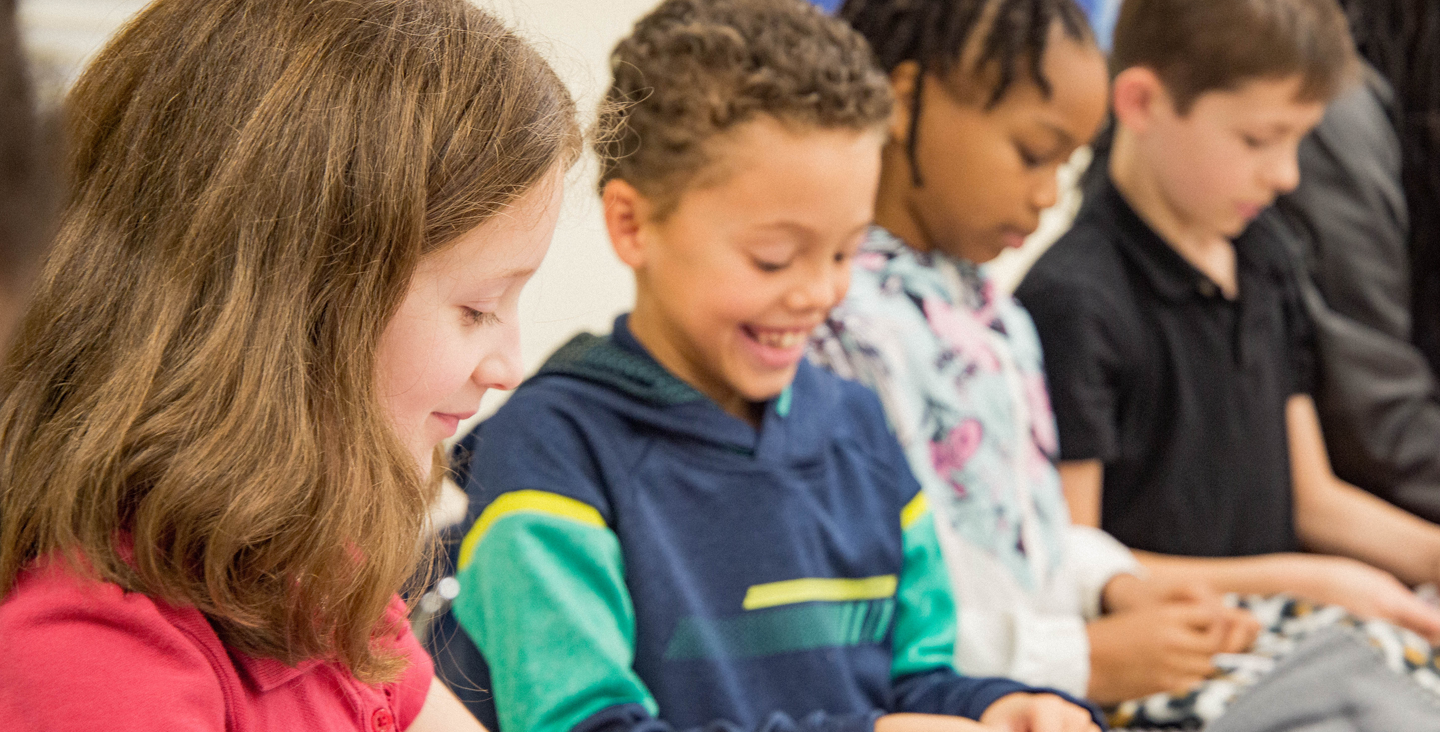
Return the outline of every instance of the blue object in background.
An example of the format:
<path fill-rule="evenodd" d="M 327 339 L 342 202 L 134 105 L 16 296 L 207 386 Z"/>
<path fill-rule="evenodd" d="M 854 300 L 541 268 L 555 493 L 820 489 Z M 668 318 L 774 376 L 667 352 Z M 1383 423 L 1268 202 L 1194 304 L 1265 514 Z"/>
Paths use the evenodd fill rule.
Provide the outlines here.
<path fill-rule="evenodd" d="M 1078 4 L 1084 9 L 1091 22 L 1099 47 L 1107 53 L 1111 50 L 1114 30 L 1120 9 L 1122 0 L 1077 0 Z"/>
<path fill-rule="evenodd" d="M 1098 45 L 1107 53 L 1111 50 L 1112 37 L 1122 0 L 1075 0 L 1088 17 L 1096 36 Z M 829 13 L 835 13 L 845 0 L 809 0 L 814 4 Z"/>

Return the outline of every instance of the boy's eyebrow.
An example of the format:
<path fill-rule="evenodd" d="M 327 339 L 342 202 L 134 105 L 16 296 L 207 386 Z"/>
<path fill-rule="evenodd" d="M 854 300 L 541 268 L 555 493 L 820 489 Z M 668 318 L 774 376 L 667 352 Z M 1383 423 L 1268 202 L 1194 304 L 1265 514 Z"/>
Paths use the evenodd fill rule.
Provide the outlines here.
<path fill-rule="evenodd" d="M 776 221 L 755 225 L 753 229 L 781 229 L 786 230 L 803 238 L 808 238 L 812 237 L 816 234 L 811 228 L 799 223 L 787 221 Z M 869 220 L 853 228 L 848 234 L 855 234 L 868 229 L 873 224 Z"/>

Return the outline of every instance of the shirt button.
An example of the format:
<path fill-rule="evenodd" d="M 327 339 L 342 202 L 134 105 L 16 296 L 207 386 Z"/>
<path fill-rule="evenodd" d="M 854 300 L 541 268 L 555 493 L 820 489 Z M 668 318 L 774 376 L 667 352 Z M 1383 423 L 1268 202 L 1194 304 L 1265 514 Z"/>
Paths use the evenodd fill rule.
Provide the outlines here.
<path fill-rule="evenodd" d="M 393 716 L 388 709 L 381 708 L 376 710 L 372 716 L 372 725 L 374 732 L 390 732 L 395 729 L 395 721 Z"/>

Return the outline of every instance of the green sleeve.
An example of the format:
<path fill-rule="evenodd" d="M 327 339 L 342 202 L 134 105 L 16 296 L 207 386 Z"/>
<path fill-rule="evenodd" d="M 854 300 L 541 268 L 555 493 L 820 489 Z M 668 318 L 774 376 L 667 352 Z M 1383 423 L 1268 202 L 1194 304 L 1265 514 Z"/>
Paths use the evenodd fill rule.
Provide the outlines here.
<path fill-rule="evenodd" d="M 902 513 L 903 567 L 897 590 L 897 616 L 893 639 L 892 679 L 952 666 L 957 632 L 956 610 L 948 574 L 941 551 L 933 519 L 923 494 L 919 493 Z"/>
<path fill-rule="evenodd" d="M 501 728 L 531 732 L 566 732 L 595 713 L 620 704 L 640 704 L 656 715 L 658 705 L 633 670 L 635 622 L 633 605 L 623 580 L 623 563 L 618 539 L 591 508 L 576 500 L 552 494 L 528 491 L 502 496 L 481 517 L 462 546 L 459 579 L 462 589 L 453 606 L 460 625 L 472 637 L 488 663 Z"/>

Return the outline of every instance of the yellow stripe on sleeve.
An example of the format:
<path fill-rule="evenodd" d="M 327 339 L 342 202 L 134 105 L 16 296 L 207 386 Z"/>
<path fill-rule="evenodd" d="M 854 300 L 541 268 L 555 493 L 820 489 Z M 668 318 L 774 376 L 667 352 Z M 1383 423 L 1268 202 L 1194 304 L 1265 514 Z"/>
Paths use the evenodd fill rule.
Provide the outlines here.
<path fill-rule="evenodd" d="M 908 530 L 913 524 L 924 516 L 929 510 L 928 503 L 922 490 L 902 509 L 900 516 L 902 530 Z"/>
<path fill-rule="evenodd" d="M 507 493 L 499 497 L 485 509 L 462 543 L 459 555 L 459 569 L 463 569 L 473 560 L 473 554 L 484 535 L 495 522 L 513 513 L 524 512 L 538 513 L 570 520 L 578 523 L 604 528 L 605 521 L 597 509 L 576 499 L 545 491 L 525 490 Z"/>
<path fill-rule="evenodd" d="M 895 595 L 898 584 L 897 576 L 892 574 L 856 579 L 806 578 L 755 585 L 748 589 L 742 604 L 743 610 L 753 610 L 814 601 L 838 602 L 887 598 Z"/>

